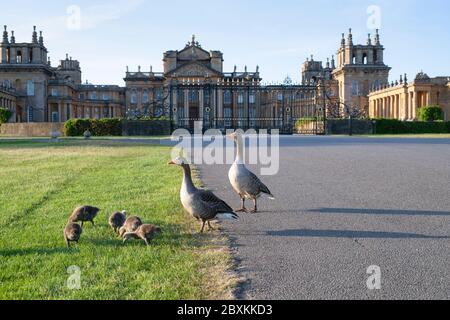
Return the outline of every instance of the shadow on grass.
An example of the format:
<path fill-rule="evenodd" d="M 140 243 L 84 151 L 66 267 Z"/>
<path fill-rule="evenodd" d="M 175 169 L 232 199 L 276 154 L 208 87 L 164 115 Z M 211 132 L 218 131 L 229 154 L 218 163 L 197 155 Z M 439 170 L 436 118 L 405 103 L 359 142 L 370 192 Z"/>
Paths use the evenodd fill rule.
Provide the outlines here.
<path fill-rule="evenodd" d="M 42 255 L 65 254 L 76 254 L 80 252 L 79 247 L 72 246 L 70 249 L 66 247 L 54 248 L 32 248 L 16 249 L 4 250 L 0 250 L 0 257 L 12 257 L 16 256 L 37 255 Z"/>

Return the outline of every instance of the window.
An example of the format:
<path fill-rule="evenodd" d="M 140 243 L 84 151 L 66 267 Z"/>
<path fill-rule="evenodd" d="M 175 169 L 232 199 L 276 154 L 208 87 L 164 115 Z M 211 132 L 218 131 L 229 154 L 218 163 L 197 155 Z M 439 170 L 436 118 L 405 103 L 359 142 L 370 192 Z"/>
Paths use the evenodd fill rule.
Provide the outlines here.
<path fill-rule="evenodd" d="M 56 88 L 52 88 L 51 91 L 51 96 L 56 97 L 58 96 L 58 90 Z"/>
<path fill-rule="evenodd" d="M 238 95 L 238 104 L 243 104 L 244 102 L 244 95 L 241 91 Z"/>
<path fill-rule="evenodd" d="M 352 80 L 352 95 L 354 96 L 358 96 L 359 94 L 359 85 L 358 81 L 354 80 L 353 82 Z"/>
<path fill-rule="evenodd" d="M 84 100 L 85 99 L 85 95 L 84 94 L 80 94 L 79 97 L 80 100 Z"/>
<path fill-rule="evenodd" d="M 143 95 L 142 102 L 144 103 L 148 103 L 149 101 L 149 94 L 147 90 L 144 90 Z"/>
<path fill-rule="evenodd" d="M 232 125 L 232 109 L 230 108 L 224 108 L 224 119 L 225 117 L 224 125 L 226 128 L 230 128 Z"/>
<path fill-rule="evenodd" d="M 155 94 L 156 98 L 157 101 L 160 102 L 163 100 L 163 93 L 161 89 L 158 89 Z M 197 94 L 197 100 L 198 98 L 198 92 Z"/>
<path fill-rule="evenodd" d="M 364 65 L 368 64 L 368 59 L 367 54 L 364 54 L 363 57 L 363 63 Z"/>
<path fill-rule="evenodd" d="M 199 94 L 198 90 L 191 90 L 189 96 L 189 102 L 192 103 L 198 103 L 199 101 Z"/>
<path fill-rule="evenodd" d="M 18 63 L 22 63 L 22 52 L 19 50 L 18 49 L 16 56 L 16 62 Z"/>
<path fill-rule="evenodd" d="M 224 95 L 224 104 L 231 104 L 232 102 L 232 98 L 231 91 L 229 90 L 225 90 Z"/>
<path fill-rule="evenodd" d="M 137 94 L 136 90 L 133 90 L 131 94 L 131 103 L 133 104 L 137 104 Z"/>
<path fill-rule="evenodd" d="M 106 93 L 104 93 L 102 99 L 103 97 L 103 101 L 108 101 L 109 99 L 109 95 Z"/>
<path fill-rule="evenodd" d="M 27 95 L 29 96 L 33 96 L 35 95 L 35 91 L 34 82 L 32 80 L 28 80 L 27 83 Z"/>
<path fill-rule="evenodd" d="M 90 95 L 90 99 L 92 100 L 96 100 L 97 98 L 97 93 L 96 92 L 92 92 Z"/>
<path fill-rule="evenodd" d="M 283 101 L 283 94 L 282 93 L 278 93 L 277 96 L 277 100 L 279 101 Z"/>
<path fill-rule="evenodd" d="M 254 92 L 250 92 L 249 100 L 250 104 L 255 104 L 256 100 L 255 94 Z"/>
<path fill-rule="evenodd" d="M 28 107 L 27 112 L 27 118 L 28 122 L 33 122 L 34 118 L 33 117 L 33 107 L 29 106 L 31 107 Z"/>

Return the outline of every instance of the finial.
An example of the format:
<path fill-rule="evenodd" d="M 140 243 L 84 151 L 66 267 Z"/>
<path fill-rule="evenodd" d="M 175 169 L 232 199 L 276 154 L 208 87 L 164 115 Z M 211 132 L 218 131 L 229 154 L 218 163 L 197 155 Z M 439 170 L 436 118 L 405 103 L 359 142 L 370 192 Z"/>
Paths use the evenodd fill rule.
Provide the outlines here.
<path fill-rule="evenodd" d="M 68 53 L 66 53 L 66 60 L 70 59 L 69 58 Z"/>
<path fill-rule="evenodd" d="M 345 37 L 345 33 L 342 33 L 341 46 L 343 49 L 345 46 L 346 42 Z"/>
<path fill-rule="evenodd" d="M 371 35 L 370 33 L 368 34 L 367 45 L 371 45 L 372 44 Z"/>
<path fill-rule="evenodd" d="M 353 41 L 352 30 L 350 27 L 348 37 L 348 41 L 349 45 L 353 45 Z"/>
<path fill-rule="evenodd" d="M 151 64 L 150 67 L 150 73 L 153 73 L 153 68 Z"/>
<path fill-rule="evenodd" d="M 4 26 L 3 39 L 2 43 L 7 44 L 9 42 L 8 37 L 7 27 L 5 24 Z"/>
<path fill-rule="evenodd" d="M 314 61 L 314 57 L 312 53 L 311 55 L 311 61 L 313 62 Z"/>
<path fill-rule="evenodd" d="M 14 31 L 11 31 L 11 43 L 15 44 L 13 43 L 15 43 L 15 38 Z"/>
<path fill-rule="evenodd" d="M 195 45 L 195 44 L 196 40 L 195 42 L 196 37 L 194 33 L 192 36 L 192 40 L 191 45 Z"/>
<path fill-rule="evenodd" d="M 408 80 L 407 78 L 407 74 L 405 72 L 404 77 L 404 81 L 406 85 Z"/>
<path fill-rule="evenodd" d="M 138 72 L 141 72 L 141 66 L 139 64 L 138 68 Z"/>
<path fill-rule="evenodd" d="M 379 29 L 376 29 L 375 40 L 375 45 L 379 46 L 380 44 L 380 42 Z"/>
<path fill-rule="evenodd" d="M 39 40 L 39 42 L 42 46 L 44 44 L 43 33 L 42 31 L 38 32 L 40 33 Z"/>
<path fill-rule="evenodd" d="M 33 26 L 32 42 L 32 43 L 37 44 L 38 42 L 36 28 L 36 26 Z"/>

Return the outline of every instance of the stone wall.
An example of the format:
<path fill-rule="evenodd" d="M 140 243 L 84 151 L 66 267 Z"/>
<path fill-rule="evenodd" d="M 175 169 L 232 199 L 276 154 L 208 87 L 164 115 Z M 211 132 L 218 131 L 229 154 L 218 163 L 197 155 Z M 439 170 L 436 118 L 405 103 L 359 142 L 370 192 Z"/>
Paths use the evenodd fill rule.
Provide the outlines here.
<path fill-rule="evenodd" d="M 8 123 L 0 125 L 0 136 L 25 137 L 50 137 L 52 132 L 57 131 L 62 135 L 64 131 L 64 123 Z"/>

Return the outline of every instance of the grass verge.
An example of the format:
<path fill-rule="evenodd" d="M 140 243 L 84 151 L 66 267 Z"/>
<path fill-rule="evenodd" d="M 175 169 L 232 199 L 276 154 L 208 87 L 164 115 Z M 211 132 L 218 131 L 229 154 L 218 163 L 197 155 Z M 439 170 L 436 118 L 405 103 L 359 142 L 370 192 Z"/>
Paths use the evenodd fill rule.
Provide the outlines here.
<path fill-rule="evenodd" d="M 230 270 L 232 266 L 227 240 L 219 234 L 198 235 L 198 225 L 183 213 L 179 200 L 179 188 L 181 181 L 181 171 L 166 165 L 170 149 L 160 146 L 128 144 L 110 141 L 75 141 L 65 140 L 55 143 L 24 141 L 0 141 L 0 226 L 0 299 L 155 299 L 159 300 L 190 299 L 231 299 L 236 280 Z M 114 235 L 107 222 L 110 212 L 124 209 L 142 217 L 145 222 L 162 226 L 163 234 L 148 248 L 139 240 L 125 245 Z M 84 204 L 94 205 L 103 209 L 96 220 L 97 226 L 85 225 L 79 247 L 67 250 L 61 233 L 69 215 L 75 207 Z M 68 289 L 67 281 L 71 275 L 67 271 L 70 266 L 78 266 L 81 271 L 81 290 Z"/>

